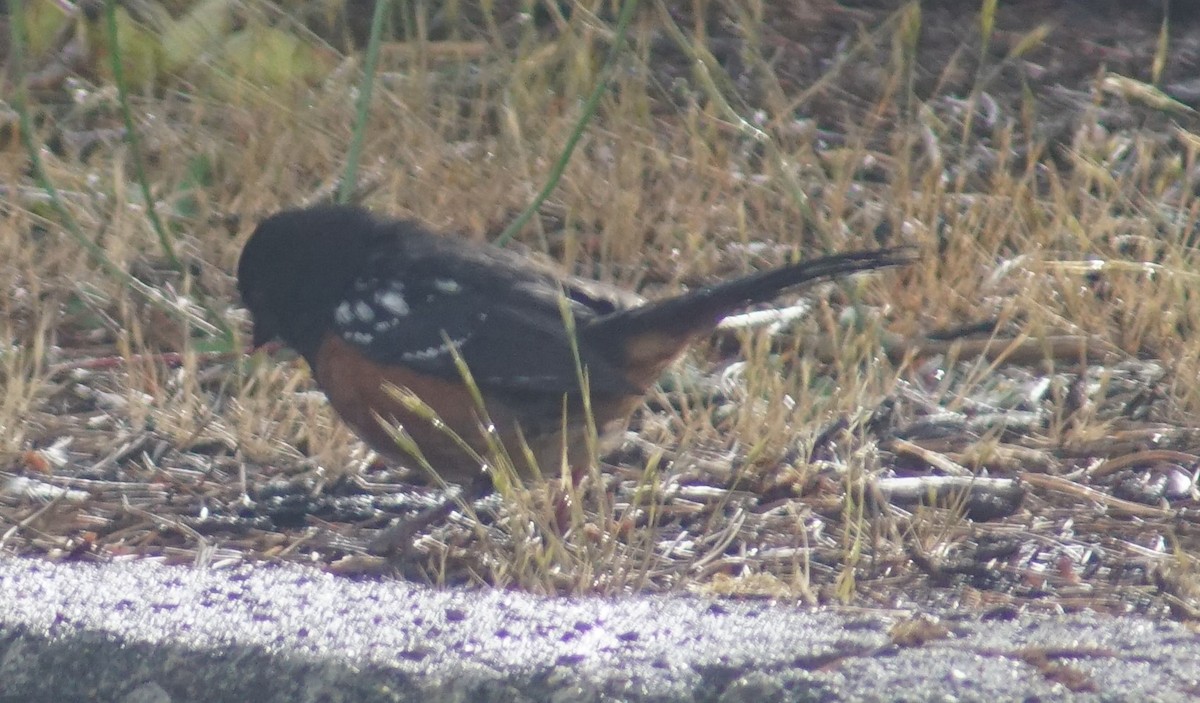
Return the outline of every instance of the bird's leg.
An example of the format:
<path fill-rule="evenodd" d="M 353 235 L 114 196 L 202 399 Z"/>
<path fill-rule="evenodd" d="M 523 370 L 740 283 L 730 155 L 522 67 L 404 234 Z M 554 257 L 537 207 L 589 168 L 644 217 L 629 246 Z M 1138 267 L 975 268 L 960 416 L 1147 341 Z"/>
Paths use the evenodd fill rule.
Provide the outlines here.
<path fill-rule="evenodd" d="M 433 524 L 445 520 L 460 502 L 470 505 L 491 493 L 493 489 L 490 474 L 482 471 L 475 480 L 461 488 L 459 496 L 448 496 L 440 503 L 424 510 L 412 517 L 387 528 L 367 544 L 367 553 L 379 556 L 394 556 L 402 554 L 410 549 L 418 534 Z"/>

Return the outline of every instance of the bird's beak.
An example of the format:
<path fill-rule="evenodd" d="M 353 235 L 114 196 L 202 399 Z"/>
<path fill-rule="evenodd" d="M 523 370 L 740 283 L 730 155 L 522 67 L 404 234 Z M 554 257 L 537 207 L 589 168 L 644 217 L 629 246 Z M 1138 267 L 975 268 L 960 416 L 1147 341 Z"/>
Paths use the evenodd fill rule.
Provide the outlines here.
<path fill-rule="evenodd" d="M 248 294 L 243 291 L 243 299 L 250 318 L 252 329 L 252 349 L 257 350 L 279 338 L 279 327 L 260 291 L 254 291 Z"/>

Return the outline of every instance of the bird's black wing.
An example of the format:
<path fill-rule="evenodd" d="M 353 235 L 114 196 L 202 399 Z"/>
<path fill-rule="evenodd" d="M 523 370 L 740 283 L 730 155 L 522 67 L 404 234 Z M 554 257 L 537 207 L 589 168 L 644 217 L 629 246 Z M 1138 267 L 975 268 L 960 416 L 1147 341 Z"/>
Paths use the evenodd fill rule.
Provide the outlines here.
<path fill-rule="evenodd" d="M 613 310 L 615 303 L 594 296 L 511 254 L 460 241 L 421 238 L 417 240 L 399 238 L 383 242 L 371 256 L 364 272 L 349 286 L 333 310 L 333 326 L 337 334 L 378 363 L 403 365 L 443 378 L 461 378 L 454 358 L 456 349 L 480 388 L 559 396 L 579 390 L 579 376 L 572 340 L 564 320 L 563 302 L 580 327 Z M 624 393 L 632 390 L 612 360 L 579 349 L 592 389 Z"/>

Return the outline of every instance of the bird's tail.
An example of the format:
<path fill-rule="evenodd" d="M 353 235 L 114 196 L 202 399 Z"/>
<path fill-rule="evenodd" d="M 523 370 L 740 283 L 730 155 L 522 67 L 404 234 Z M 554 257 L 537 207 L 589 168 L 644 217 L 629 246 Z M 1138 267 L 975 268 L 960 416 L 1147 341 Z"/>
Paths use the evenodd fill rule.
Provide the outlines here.
<path fill-rule="evenodd" d="M 860 272 L 904 265 L 917 260 L 916 250 L 909 246 L 838 254 L 807 260 L 748 275 L 612 314 L 594 322 L 585 333 L 596 341 L 622 344 L 620 353 L 651 366 L 650 359 L 662 355 L 662 367 L 668 365 L 689 341 L 712 332 L 721 319 L 738 309 L 773 298 L 786 289 Z"/>

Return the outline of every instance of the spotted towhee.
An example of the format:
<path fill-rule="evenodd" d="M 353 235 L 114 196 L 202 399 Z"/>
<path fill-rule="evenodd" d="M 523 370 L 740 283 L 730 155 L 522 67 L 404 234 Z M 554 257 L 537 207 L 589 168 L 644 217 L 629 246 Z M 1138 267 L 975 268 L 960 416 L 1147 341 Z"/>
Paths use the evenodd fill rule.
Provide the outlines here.
<path fill-rule="evenodd" d="M 238 267 L 238 288 L 253 317 L 255 346 L 279 337 L 303 356 L 338 414 L 373 448 L 394 458 L 406 458 L 386 424 L 403 426 L 432 467 L 447 481 L 477 485 L 487 472 L 446 430 L 455 433 L 480 455 L 489 455 L 480 409 L 454 357 L 463 360 L 483 400 L 492 428 L 521 473 L 530 474 L 525 445 L 540 468 L 556 475 L 564 456 L 571 467 L 586 466 L 589 459 L 580 368 L 584 371 L 590 411 L 601 439 L 615 435 L 662 372 L 693 342 L 710 334 L 723 316 L 803 283 L 911 262 L 915 257 L 910 249 L 885 249 L 839 254 L 781 266 L 653 302 L 603 284 L 570 277 L 509 250 L 433 233 L 414 221 L 381 219 L 358 207 L 320 206 L 277 213 L 262 222 L 244 247 Z M 436 413 L 440 423 L 404 404 L 384 388 L 389 384 L 408 389 Z"/>

